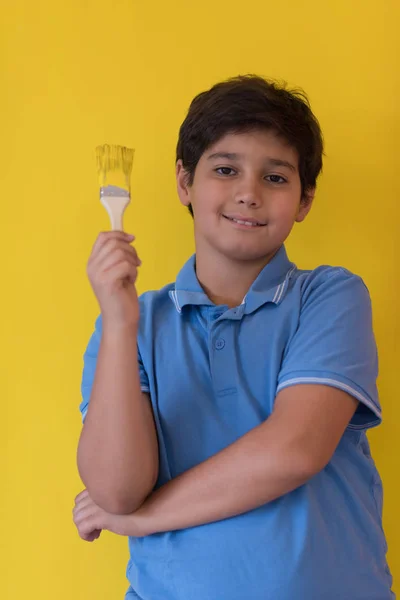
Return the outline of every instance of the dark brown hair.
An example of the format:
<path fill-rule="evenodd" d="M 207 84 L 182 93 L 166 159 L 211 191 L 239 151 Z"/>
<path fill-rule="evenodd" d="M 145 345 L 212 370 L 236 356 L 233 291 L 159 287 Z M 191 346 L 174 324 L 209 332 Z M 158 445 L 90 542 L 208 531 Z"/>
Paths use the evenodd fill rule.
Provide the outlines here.
<path fill-rule="evenodd" d="M 284 86 L 255 75 L 247 75 L 233 78 L 215 85 L 209 90 L 201 93 L 193 99 L 186 117 L 180 128 L 175 160 L 181 159 L 188 178 L 188 185 L 192 185 L 197 164 L 205 151 L 228 133 L 241 133 L 258 129 L 273 130 L 297 150 L 299 157 L 299 172 L 302 189 L 302 199 L 306 198 L 308 189 L 315 187 L 317 178 L 322 168 L 323 142 L 320 126 L 310 107 L 308 99 L 302 90 L 289 90 Z M 192 207 L 188 209 L 193 216 Z"/>

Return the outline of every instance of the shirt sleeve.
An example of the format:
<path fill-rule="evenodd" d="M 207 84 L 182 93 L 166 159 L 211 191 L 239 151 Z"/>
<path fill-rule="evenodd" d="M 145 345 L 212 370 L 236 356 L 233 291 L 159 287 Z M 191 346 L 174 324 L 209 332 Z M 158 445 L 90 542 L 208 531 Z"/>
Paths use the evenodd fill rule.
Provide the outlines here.
<path fill-rule="evenodd" d="M 95 323 L 95 330 L 90 339 L 85 352 L 81 386 L 81 393 L 82 399 L 80 405 L 80 411 L 84 422 L 87 412 L 96 369 L 97 359 L 100 346 L 102 331 L 102 320 L 100 315 Z M 140 379 L 141 389 L 144 392 L 149 393 L 150 391 L 149 383 L 147 374 L 144 368 L 140 353 L 138 348 L 138 359 Z"/>
<path fill-rule="evenodd" d="M 333 268 L 328 271 L 319 271 L 304 288 L 298 327 L 288 345 L 279 374 L 277 392 L 287 387 L 300 384 L 317 384 L 335 387 L 344 391 L 359 400 L 359 406 L 349 426 L 353 429 L 363 429 L 378 425 L 381 421 L 381 412 L 376 384 L 378 372 L 378 362 L 376 345 L 373 333 L 371 303 L 368 291 L 361 278 L 341 268 Z"/>

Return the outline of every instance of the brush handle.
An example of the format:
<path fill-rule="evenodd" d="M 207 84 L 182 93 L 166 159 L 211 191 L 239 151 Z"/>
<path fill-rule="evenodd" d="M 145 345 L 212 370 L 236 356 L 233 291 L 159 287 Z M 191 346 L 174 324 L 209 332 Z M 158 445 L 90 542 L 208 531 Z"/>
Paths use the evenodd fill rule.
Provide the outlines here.
<path fill-rule="evenodd" d="M 102 196 L 101 199 L 101 203 L 106 209 L 109 215 L 111 223 L 111 230 L 123 231 L 123 216 L 124 212 L 130 201 L 130 197 L 116 196 Z"/>

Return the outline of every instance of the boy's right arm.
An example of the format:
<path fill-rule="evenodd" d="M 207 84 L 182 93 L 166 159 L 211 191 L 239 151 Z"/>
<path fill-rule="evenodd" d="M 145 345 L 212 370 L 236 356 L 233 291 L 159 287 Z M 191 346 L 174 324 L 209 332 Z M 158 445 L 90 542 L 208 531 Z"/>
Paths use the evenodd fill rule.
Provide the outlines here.
<path fill-rule="evenodd" d="M 108 512 L 123 514 L 133 512 L 138 508 L 153 489 L 158 475 L 158 451 L 156 431 L 149 396 L 141 391 L 137 349 L 137 335 L 139 320 L 139 304 L 135 286 L 137 271 L 140 262 L 134 249 L 130 244 L 133 238 L 121 232 L 108 232 L 100 235 L 95 244 L 88 265 L 88 276 L 99 303 L 102 315 L 102 334 L 89 406 L 78 447 L 78 467 L 82 480 L 96 504 Z"/>

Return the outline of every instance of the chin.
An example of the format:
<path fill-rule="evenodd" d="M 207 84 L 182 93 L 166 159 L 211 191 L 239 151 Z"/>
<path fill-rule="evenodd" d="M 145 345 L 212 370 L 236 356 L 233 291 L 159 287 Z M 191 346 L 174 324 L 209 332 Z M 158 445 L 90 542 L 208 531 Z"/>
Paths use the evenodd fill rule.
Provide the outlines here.
<path fill-rule="evenodd" d="M 256 248 L 235 247 L 231 248 L 224 248 L 223 253 L 228 259 L 243 262 L 257 262 L 261 261 L 265 259 L 269 256 L 275 253 L 278 248 Z"/>

